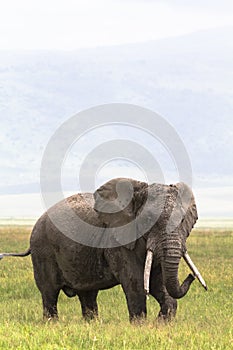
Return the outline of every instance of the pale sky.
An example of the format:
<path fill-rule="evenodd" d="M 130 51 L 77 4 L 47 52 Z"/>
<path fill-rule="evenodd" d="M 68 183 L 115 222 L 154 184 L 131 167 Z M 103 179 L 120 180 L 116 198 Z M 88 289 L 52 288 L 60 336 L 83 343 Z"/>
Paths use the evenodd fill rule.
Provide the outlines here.
<path fill-rule="evenodd" d="M 71 50 L 85 47 L 102 46 L 144 41 L 185 34 L 205 29 L 229 25 L 233 23 L 232 13 L 233 1 L 229 0 L 217 1 L 203 1 L 166 0 L 162 1 L 150 0 L 68 0 L 42 0 L 38 1 L 32 0 L 9 0 L 0 3 L 0 49 L 60 49 Z"/>
<path fill-rule="evenodd" d="M 0 50 L 44 50 L 73 50 L 81 48 L 104 46 L 141 42 L 183 35 L 212 28 L 231 26 L 233 22 L 233 0 L 131 0 L 34 0 L 10 0 L 0 2 Z M 195 193 L 199 207 L 200 216 L 221 216 L 231 216 L 233 187 L 226 187 L 223 193 L 221 188 L 196 189 Z M 43 210 L 40 195 L 31 193 L 18 195 L 0 196 L 0 217 L 7 216 L 38 216 Z M 10 98 L 15 98 L 16 104 L 18 91 L 10 82 L 6 87 L 9 91 Z M 21 111 L 20 98 L 19 105 L 12 109 L 16 113 Z M 3 95 L 3 102 L 8 93 Z M 28 101 L 24 98 L 25 107 Z M 7 140 L 4 147 L 8 148 Z M 225 80 L 223 86 L 228 86 Z M 37 97 L 28 95 L 31 99 Z M 16 148 L 11 152 L 16 154 Z M 9 79 L 15 79 L 14 75 Z M 215 83 L 219 84 L 218 78 Z M 125 171 L 125 176 L 129 175 Z M 221 201 L 219 206 L 219 197 Z M 8 137 L 6 133 L 6 141 Z"/>

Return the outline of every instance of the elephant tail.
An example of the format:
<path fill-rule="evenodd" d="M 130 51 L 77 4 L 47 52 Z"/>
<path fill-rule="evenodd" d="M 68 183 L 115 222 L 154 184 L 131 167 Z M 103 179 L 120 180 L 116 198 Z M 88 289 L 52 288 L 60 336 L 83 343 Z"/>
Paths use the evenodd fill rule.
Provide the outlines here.
<path fill-rule="evenodd" d="M 31 249 L 29 248 L 28 250 L 22 253 L 0 253 L 0 260 L 5 257 L 7 256 L 18 257 L 25 257 L 31 254 Z"/>

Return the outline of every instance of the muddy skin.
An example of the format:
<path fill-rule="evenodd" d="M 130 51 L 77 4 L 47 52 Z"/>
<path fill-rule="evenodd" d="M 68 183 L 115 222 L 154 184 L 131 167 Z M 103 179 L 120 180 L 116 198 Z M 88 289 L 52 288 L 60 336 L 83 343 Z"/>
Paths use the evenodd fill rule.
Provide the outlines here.
<path fill-rule="evenodd" d="M 57 302 L 60 291 L 64 292 L 68 297 L 79 297 L 83 317 L 88 321 L 98 316 L 97 296 L 99 291 L 121 285 L 126 298 L 130 322 L 146 318 L 146 296 L 143 283 L 146 254 L 149 248 L 153 253 L 153 262 L 150 275 L 150 293 L 160 304 L 159 319 L 168 320 L 175 316 L 177 307 L 177 299 L 185 295 L 193 281 L 193 277 L 188 277 L 181 286 L 178 279 L 179 262 L 186 248 L 185 242 L 197 218 L 196 205 L 191 191 L 186 185 L 181 183 L 172 186 L 157 184 L 149 185 L 143 182 L 130 179 L 113 179 L 102 186 L 93 194 L 76 194 L 56 204 L 40 217 L 32 231 L 29 250 L 32 260 L 35 280 L 42 297 L 43 307 L 43 316 L 47 319 L 58 319 Z M 117 235 L 119 227 L 134 220 L 143 210 L 146 199 L 147 203 L 146 209 L 136 226 L 135 231 L 137 239 L 125 245 L 112 248 L 96 248 L 78 243 L 78 238 L 88 233 L 80 226 L 76 227 L 72 226 L 72 220 L 66 216 L 66 209 L 67 205 L 83 220 L 93 226 L 89 235 L 100 241 L 104 230 L 109 227 L 116 229 L 114 239 L 118 239 Z M 105 203 L 101 199 L 113 201 L 117 198 L 116 186 L 119 182 L 123 183 L 123 203 L 125 195 L 126 208 L 121 202 L 117 212 L 111 213 L 105 213 Z M 51 221 L 51 217 L 60 220 L 69 233 L 68 237 L 61 232 Z M 148 225 L 148 221 L 157 215 L 156 222 Z M 190 194 L 188 204 L 185 198 L 186 193 Z M 168 221 L 173 214 L 172 224 L 168 225 Z M 163 208 L 158 216 L 156 210 Z M 127 201 L 130 193 L 131 197 L 129 204 Z M 145 229 L 146 224 L 150 229 Z M 125 235 L 129 234 L 126 230 Z"/>

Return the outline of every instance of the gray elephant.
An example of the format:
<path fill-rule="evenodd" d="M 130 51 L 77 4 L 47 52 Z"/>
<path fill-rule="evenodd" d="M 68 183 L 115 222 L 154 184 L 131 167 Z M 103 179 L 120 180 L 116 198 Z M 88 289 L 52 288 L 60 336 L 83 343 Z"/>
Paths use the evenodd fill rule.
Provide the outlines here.
<path fill-rule="evenodd" d="M 31 254 L 36 284 L 42 295 L 44 318 L 58 318 L 57 305 L 58 296 L 61 289 L 69 297 L 79 296 L 83 316 L 88 319 L 98 315 L 97 296 L 99 290 L 107 289 L 121 284 L 126 297 L 130 320 L 146 316 L 146 294 L 151 294 L 160 304 L 159 318 L 168 319 L 175 315 L 177 306 L 177 299 L 183 297 L 187 292 L 195 277 L 191 273 L 180 286 L 178 278 L 178 270 L 180 259 L 186 255 L 186 240 L 197 219 L 197 213 L 193 194 L 186 184 L 180 183 L 173 185 L 154 184 L 150 185 L 136 180 L 120 178 L 111 180 L 99 188 L 94 194 L 77 194 L 63 200 L 52 207 L 39 218 L 32 231 L 30 242 L 30 248 L 24 253 L 2 253 L 0 257 L 9 256 L 26 256 Z M 195 273 L 195 268 L 191 261 L 191 268 Z"/>

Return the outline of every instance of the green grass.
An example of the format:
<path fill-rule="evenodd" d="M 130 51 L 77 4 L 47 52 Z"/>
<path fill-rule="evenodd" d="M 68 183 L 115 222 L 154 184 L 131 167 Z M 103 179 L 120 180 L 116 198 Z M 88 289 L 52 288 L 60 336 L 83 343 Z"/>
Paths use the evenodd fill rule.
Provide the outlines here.
<path fill-rule="evenodd" d="M 196 229 L 192 233 L 188 240 L 189 253 L 200 270 L 210 289 L 206 293 L 196 280 L 185 298 L 180 300 L 176 319 L 170 324 L 157 324 L 156 317 L 159 309 L 156 301 L 151 296 L 148 302 L 148 317 L 142 326 L 129 324 L 126 304 L 123 292 L 119 286 L 109 290 L 100 292 L 98 297 L 99 311 L 100 316 L 98 320 L 87 323 L 82 320 L 79 302 L 76 298 L 69 299 L 61 293 L 58 306 L 60 317 L 59 322 L 43 322 L 42 315 L 41 298 L 34 282 L 31 261 L 30 257 L 23 258 L 4 258 L 0 263 L 0 349 L 49 349 L 54 350 L 59 349 L 157 349 L 191 349 L 195 350 L 210 349 L 233 349 L 233 230 L 208 229 L 204 230 Z M 1 226 L 0 231 L 0 251 L 25 250 L 28 246 L 28 242 L 30 234 L 30 226 Z M 188 271 L 183 261 L 180 270 L 180 279 L 184 278 Z"/>

